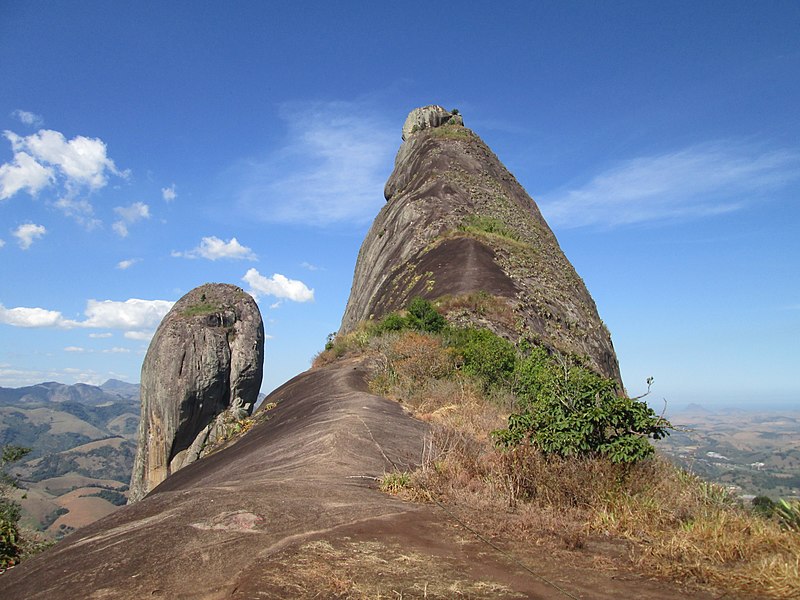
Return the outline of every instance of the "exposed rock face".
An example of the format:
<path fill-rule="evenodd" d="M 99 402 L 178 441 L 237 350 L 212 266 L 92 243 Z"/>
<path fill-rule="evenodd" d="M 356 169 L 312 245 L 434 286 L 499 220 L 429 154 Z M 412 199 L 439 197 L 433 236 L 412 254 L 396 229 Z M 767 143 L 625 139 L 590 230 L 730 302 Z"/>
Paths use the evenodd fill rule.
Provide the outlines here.
<path fill-rule="evenodd" d="M 222 415 L 233 413 L 240 417 L 250 414 L 258 395 L 263 373 L 264 335 L 262 319 L 255 301 L 239 287 L 225 284 L 206 284 L 191 291 L 179 300 L 162 321 L 150 345 L 143 364 L 141 378 L 141 419 L 139 427 L 139 443 L 130 485 L 130 503 L 139 500 L 171 474 L 201 457 L 204 449 L 213 440 L 218 422 Z"/>
<path fill-rule="evenodd" d="M 412 134 L 425 129 L 437 127 L 449 123 L 456 125 L 463 125 L 463 118 L 455 112 L 448 111 L 442 107 L 437 105 L 429 105 L 429 106 L 418 108 L 411 111 L 406 120 L 403 126 L 402 133 L 402 139 L 407 140 Z"/>
<path fill-rule="evenodd" d="M 340 331 L 349 332 L 360 322 L 405 307 L 414 295 L 431 299 L 485 292 L 493 297 L 494 315 L 450 314 L 455 320 L 478 322 L 513 340 L 525 335 L 557 351 L 585 356 L 597 371 L 622 383 L 610 336 L 585 285 L 563 253 L 535 203 L 481 139 L 442 108 L 435 106 L 412 110 L 403 129 L 404 140 L 385 188 L 387 203 L 376 218 L 360 250 L 351 291 Z"/>

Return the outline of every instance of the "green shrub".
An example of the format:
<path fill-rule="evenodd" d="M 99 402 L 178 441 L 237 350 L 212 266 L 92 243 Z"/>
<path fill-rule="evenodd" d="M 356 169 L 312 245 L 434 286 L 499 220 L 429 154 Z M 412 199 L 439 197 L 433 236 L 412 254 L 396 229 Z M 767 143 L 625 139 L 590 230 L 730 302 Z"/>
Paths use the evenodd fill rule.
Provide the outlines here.
<path fill-rule="evenodd" d="M 431 333 L 439 333 L 444 329 L 447 323 L 444 317 L 438 313 L 430 302 L 419 297 L 415 297 L 408 306 L 408 314 L 406 318 L 408 328 Z"/>
<path fill-rule="evenodd" d="M 517 400 L 522 410 L 509 416 L 507 428 L 492 432 L 499 445 L 509 447 L 525 442 L 531 442 L 544 453 L 565 456 L 603 456 L 615 463 L 633 463 L 652 455 L 654 450 L 648 438 L 659 439 L 668 435 L 669 423 L 660 417 L 641 400 L 618 395 L 614 381 L 600 376 L 571 359 L 563 357 L 548 357 L 543 349 L 534 349 L 528 356 L 517 363 L 515 378 Z"/>
<path fill-rule="evenodd" d="M 382 334 L 386 332 L 400 331 L 409 327 L 407 319 L 398 313 L 390 313 L 376 325 L 375 333 L 378 335 Z"/>
<path fill-rule="evenodd" d="M 514 371 L 516 363 L 516 349 L 510 342 L 488 330 L 471 328 L 450 331 L 450 345 L 463 359 L 463 371 L 480 379 L 487 388 L 496 385 L 504 383 L 509 381 Z"/>

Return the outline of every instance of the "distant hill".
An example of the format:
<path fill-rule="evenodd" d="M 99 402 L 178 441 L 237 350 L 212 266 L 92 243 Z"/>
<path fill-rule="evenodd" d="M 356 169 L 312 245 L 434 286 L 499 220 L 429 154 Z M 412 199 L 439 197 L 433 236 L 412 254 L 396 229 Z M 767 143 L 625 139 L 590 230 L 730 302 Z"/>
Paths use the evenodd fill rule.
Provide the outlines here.
<path fill-rule="evenodd" d="M 19 476 L 23 488 L 18 496 L 24 511 L 23 524 L 57 537 L 94 521 L 124 504 L 135 452 L 140 409 L 138 385 L 111 379 L 99 386 L 49 382 L 18 388 L 0 388 L 0 446 L 10 444 L 32 448 L 25 461 L 14 465 L 13 472 Z"/>

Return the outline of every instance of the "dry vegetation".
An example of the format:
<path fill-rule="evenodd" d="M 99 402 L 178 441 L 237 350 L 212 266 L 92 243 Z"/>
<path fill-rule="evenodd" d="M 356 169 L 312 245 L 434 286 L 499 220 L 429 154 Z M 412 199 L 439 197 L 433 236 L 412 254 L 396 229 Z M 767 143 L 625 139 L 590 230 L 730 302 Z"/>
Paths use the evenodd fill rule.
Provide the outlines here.
<path fill-rule="evenodd" d="M 372 365 L 371 390 L 405 404 L 418 418 L 431 422 L 432 434 L 426 443 L 422 466 L 413 473 L 390 473 L 384 480 L 383 489 L 415 501 L 439 501 L 487 537 L 503 539 L 509 548 L 522 544 L 545 545 L 562 550 L 580 550 L 590 542 L 609 540 L 628 549 L 624 561 L 647 574 L 738 596 L 800 598 L 800 533 L 775 519 L 762 518 L 719 487 L 703 481 L 657 457 L 630 464 L 613 464 L 605 459 L 545 455 L 528 443 L 505 451 L 497 448 L 489 432 L 503 426 L 516 401 L 513 395 L 499 387 L 488 387 L 462 371 L 459 357 L 443 343 L 442 336 L 412 331 L 381 332 L 366 324 L 354 332 L 337 338 L 316 358 L 315 367 L 345 356 L 361 355 Z M 596 557 L 604 564 L 608 557 Z"/>

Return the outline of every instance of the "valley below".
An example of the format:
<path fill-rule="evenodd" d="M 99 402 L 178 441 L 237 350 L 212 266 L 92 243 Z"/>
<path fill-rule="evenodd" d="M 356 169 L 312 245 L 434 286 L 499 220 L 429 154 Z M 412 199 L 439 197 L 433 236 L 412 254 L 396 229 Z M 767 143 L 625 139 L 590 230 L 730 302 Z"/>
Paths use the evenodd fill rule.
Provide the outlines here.
<path fill-rule="evenodd" d="M 780 410 L 712 408 L 701 407 L 695 404 L 670 416 L 675 429 L 669 437 L 657 443 L 657 449 L 673 462 L 707 480 L 721 485 L 747 502 L 756 496 L 766 496 L 773 500 L 800 497 L 800 409 L 789 406 Z"/>

